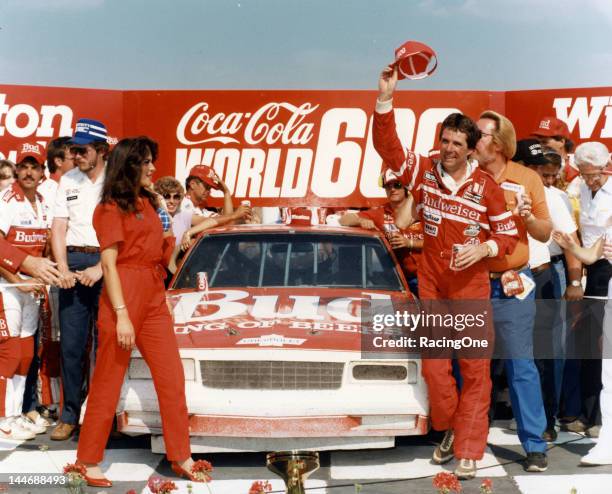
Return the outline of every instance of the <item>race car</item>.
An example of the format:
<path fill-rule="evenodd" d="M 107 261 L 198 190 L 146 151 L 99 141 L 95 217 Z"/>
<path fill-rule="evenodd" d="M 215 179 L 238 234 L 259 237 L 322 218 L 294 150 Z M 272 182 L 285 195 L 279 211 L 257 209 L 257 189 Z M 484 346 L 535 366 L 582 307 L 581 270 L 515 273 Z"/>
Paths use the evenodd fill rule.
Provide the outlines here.
<path fill-rule="evenodd" d="M 424 434 L 429 430 L 428 401 L 418 353 L 380 354 L 363 346 L 371 332 L 371 309 L 381 304 L 399 305 L 414 300 L 390 246 L 381 233 L 354 228 L 318 226 L 246 225 L 209 230 L 192 246 L 170 284 L 166 297 L 173 309 L 174 327 L 184 368 L 192 450 L 196 452 L 233 452 L 301 449 L 326 450 L 394 447 L 396 436 Z M 164 452 L 159 409 L 150 373 L 144 359 L 136 351 L 131 360 L 118 409 L 118 429 L 125 434 L 152 434 L 152 451 Z"/>

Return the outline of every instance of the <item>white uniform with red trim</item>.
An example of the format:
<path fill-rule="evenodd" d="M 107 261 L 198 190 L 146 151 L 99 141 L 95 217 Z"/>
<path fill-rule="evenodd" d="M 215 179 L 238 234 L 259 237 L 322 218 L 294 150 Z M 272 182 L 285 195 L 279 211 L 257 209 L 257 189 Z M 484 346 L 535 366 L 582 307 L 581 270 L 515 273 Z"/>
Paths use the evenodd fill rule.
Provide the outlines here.
<path fill-rule="evenodd" d="M 49 236 L 49 211 L 41 195 L 37 194 L 35 206 L 27 200 L 18 184 L 13 184 L 13 186 L 5 191 L 0 198 L 0 229 L 9 243 L 33 256 L 38 257 L 42 256 Z M 21 292 L 16 288 L 11 288 L 3 286 L 5 308 L 11 336 L 30 336 L 35 333 L 38 321 L 38 307 L 35 299 L 31 294 Z M 0 282 L 4 285 L 10 282 L 0 277 Z"/>
<path fill-rule="evenodd" d="M 11 188 L 7 189 L 0 198 L 0 229 L 9 243 L 33 256 L 39 257 L 43 254 L 49 235 L 49 216 L 48 209 L 41 195 L 36 193 L 36 201 L 33 206 L 26 197 L 18 184 L 13 184 Z M 35 334 L 38 324 L 39 310 L 36 298 L 33 294 L 20 292 L 16 287 L 8 287 L 9 282 L 5 279 L 0 277 L 4 315 L 10 338 L 26 338 Z M 15 374 L 7 380 L 4 399 L 6 416 L 20 416 L 25 386 L 25 375 L 19 375 Z"/>

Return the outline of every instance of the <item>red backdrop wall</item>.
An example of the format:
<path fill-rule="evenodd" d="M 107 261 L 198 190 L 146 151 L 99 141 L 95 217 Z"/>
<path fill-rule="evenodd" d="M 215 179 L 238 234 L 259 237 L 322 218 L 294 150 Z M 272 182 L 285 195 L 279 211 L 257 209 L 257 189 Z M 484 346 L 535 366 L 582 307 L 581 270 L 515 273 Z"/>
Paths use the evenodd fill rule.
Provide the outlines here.
<path fill-rule="evenodd" d="M 117 91 L 0 85 L 0 155 L 14 160 L 18 143 L 25 141 L 46 144 L 51 138 L 72 133 L 76 120 L 82 117 L 95 118 L 105 123 L 114 142 L 124 136 L 146 134 L 157 140 L 160 145 L 157 176 L 173 175 L 183 181 L 190 167 L 202 163 L 212 166 L 227 183 L 237 199 L 249 198 L 254 205 L 369 205 L 379 202 L 385 193 L 377 185 L 381 162 L 371 143 L 371 116 L 376 96 L 375 91 Z M 399 132 L 406 146 L 424 154 L 435 146 L 439 123 L 451 112 L 460 111 L 476 118 L 483 110 L 491 108 L 507 115 L 515 125 L 519 138 L 528 136 L 543 116 L 555 116 L 567 122 L 575 143 L 598 139 L 612 149 L 612 88 L 498 92 L 440 91 L 397 91 L 394 103 Z"/>

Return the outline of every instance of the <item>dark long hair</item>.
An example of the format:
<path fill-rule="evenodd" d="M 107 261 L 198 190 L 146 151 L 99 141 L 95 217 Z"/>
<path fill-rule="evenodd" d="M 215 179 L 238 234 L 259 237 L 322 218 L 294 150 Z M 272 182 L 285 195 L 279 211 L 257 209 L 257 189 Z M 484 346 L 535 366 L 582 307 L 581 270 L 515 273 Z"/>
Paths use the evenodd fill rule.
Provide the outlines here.
<path fill-rule="evenodd" d="M 110 153 L 107 165 L 101 200 L 102 203 L 114 202 L 124 212 L 131 213 L 136 211 L 138 196 L 145 198 L 157 209 L 157 199 L 154 193 L 140 186 L 140 182 L 142 170 L 142 163 L 150 152 L 153 163 L 158 158 L 158 144 L 153 140 L 145 136 L 134 137 L 120 140 Z"/>

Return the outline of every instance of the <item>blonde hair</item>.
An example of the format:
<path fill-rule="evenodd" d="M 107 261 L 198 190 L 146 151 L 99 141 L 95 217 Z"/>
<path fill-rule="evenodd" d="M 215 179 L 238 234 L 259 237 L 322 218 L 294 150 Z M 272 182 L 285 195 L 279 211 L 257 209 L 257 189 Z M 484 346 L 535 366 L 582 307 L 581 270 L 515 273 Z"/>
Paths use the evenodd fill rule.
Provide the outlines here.
<path fill-rule="evenodd" d="M 503 115 L 491 110 L 487 110 L 480 115 L 479 119 L 492 119 L 495 123 L 495 130 L 492 137 L 494 141 L 502 148 L 502 153 L 508 161 L 515 155 L 517 146 L 516 141 L 516 135 L 514 127 L 511 121 Z"/>

